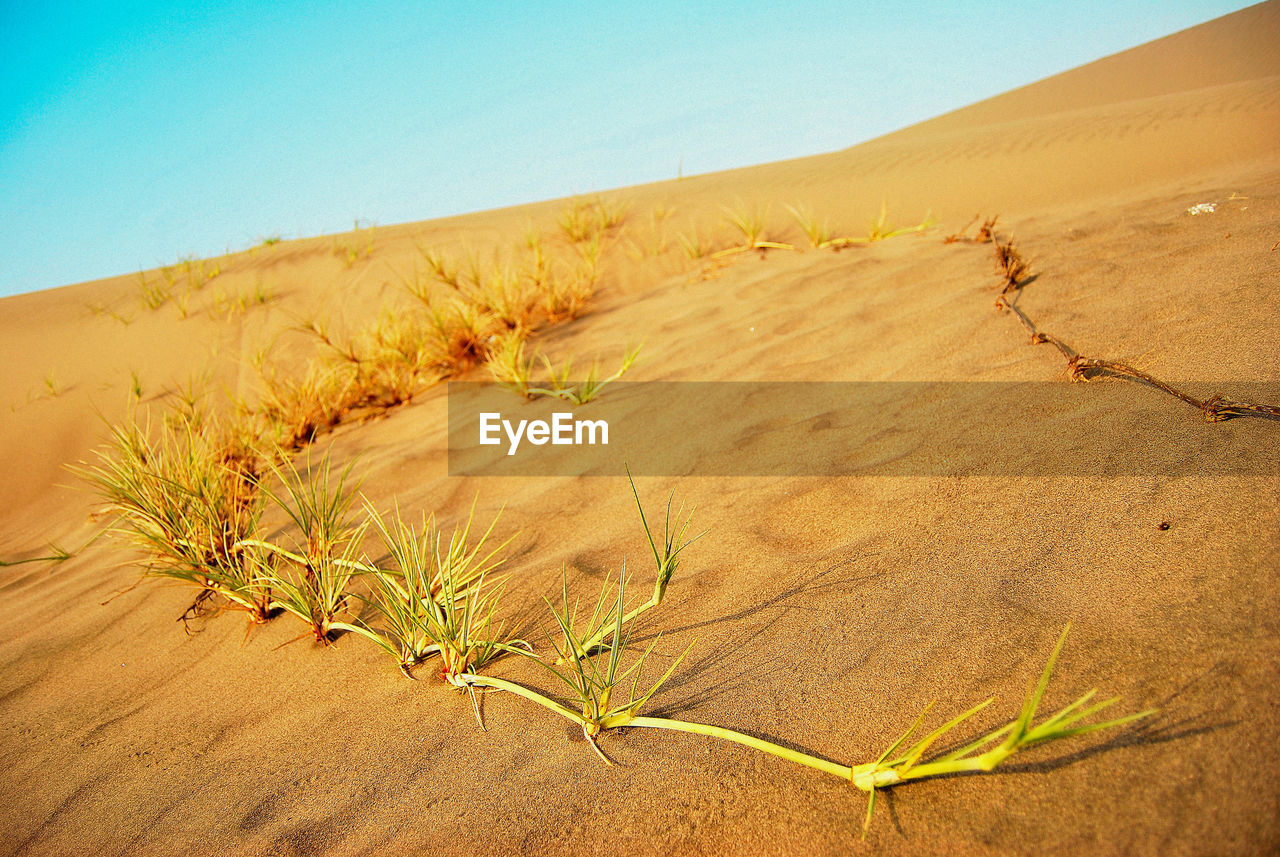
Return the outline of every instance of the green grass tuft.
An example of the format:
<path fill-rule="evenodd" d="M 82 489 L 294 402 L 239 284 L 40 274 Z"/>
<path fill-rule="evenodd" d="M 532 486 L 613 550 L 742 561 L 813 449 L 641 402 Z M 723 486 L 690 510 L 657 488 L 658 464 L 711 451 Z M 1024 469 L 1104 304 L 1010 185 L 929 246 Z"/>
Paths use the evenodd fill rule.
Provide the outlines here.
<path fill-rule="evenodd" d="M 181 618 L 185 620 L 201 613 L 213 598 L 223 606 L 246 611 L 255 622 L 265 621 L 269 612 L 270 586 L 262 577 L 256 549 L 244 547 L 244 541 L 257 535 L 265 503 L 256 489 L 255 463 L 228 442 L 211 416 L 194 412 L 163 421 L 156 430 L 135 422 L 113 427 L 108 448 L 98 453 L 99 463 L 74 469 L 94 487 L 113 517 L 109 532 L 146 553 L 149 574 L 194 586 L 198 590 L 195 600 Z"/>
<path fill-rule="evenodd" d="M 484 669 L 493 659 L 517 647 L 528 646 L 522 641 L 503 641 L 501 624 L 494 626 L 493 617 L 503 592 L 503 582 L 490 577 L 503 561 L 500 555 L 511 539 L 488 548 L 497 517 L 473 543 L 471 536 L 475 513 L 474 503 L 466 522 L 446 538 L 433 519 L 426 517 L 418 530 L 405 523 L 397 508 L 388 521 L 366 503 L 366 511 L 395 565 L 391 570 L 367 568 L 373 596 L 367 600 L 380 620 L 377 627 L 366 622 L 338 625 L 371 640 L 394 658 L 404 673 L 411 677 L 410 669 L 433 655 L 441 655 L 441 678 L 459 688 L 468 687 L 458 676 Z"/>
<path fill-rule="evenodd" d="M 609 604 L 613 583 L 607 579 L 594 610 L 585 622 L 578 619 L 578 603 L 570 604 L 566 582 L 562 576 L 562 596 L 559 608 L 547 601 L 560 635 L 548 634 L 547 638 L 558 657 L 559 668 L 539 659 L 534 659 L 564 685 L 570 695 L 562 702 L 520 685 L 493 677 L 465 674 L 458 679 L 470 685 L 508 691 L 541 705 L 578 724 L 597 755 L 608 764 L 613 764 L 595 741 L 601 731 L 630 725 L 641 709 L 673 673 L 687 654 L 688 649 L 675 660 L 661 677 L 641 692 L 644 665 L 657 643 L 657 637 L 645 652 L 623 670 L 621 664 L 633 624 L 624 619 L 627 575 L 624 562 L 616 584 L 616 598 Z M 588 639 L 606 630 L 605 644 L 592 655 L 586 655 Z"/>
<path fill-rule="evenodd" d="M 328 643 L 332 632 L 337 629 L 336 618 L 348 606 L 348 583 L 354 575 L 362 571 L 359 553 L 368 521 L 356 525 L 350 515 L 354 488 L 349 483 L 354 461 L 336 474 L 327 455 L 311 474 L 305 476 L 288 459 L 269 468 L 282 487 L 274 490 L 260 484 L 261 493 L 282 510 L 297 530 L 289 548 L 261 538 L 241 539 L 239 546 L 260 550 L 274 559 L 260 563 L 259 573 L 274 592 L 269 606 L 281 609 L 306 623 L 317 642 Z"/>

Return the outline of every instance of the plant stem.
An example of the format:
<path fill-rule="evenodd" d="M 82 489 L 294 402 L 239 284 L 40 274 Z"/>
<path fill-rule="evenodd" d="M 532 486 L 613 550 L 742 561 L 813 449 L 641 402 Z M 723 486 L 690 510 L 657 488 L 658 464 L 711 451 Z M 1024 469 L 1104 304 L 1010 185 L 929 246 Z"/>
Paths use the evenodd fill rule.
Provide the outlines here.
<path fill-rule="evenodd" d="M 468 673 L 461 673 L 456 677 L 459 681 L 471 686 L 487 687 L 512 693 L 544 707 L 580 725 L 586 726 L 586 721 L 581 715 L 545 696 L 533 690 L 499 678 Z"/>
<path fill-rule="evenodd" d="M 713 737 L 738 743 L 835 776 L 850 782 L 854 773 L 852 768 L 814 756 L 784 747 L 774 743 L 722 727 L 664 718 L 639 716 L 632 719 L 626 726 L 668 729 Z"/>

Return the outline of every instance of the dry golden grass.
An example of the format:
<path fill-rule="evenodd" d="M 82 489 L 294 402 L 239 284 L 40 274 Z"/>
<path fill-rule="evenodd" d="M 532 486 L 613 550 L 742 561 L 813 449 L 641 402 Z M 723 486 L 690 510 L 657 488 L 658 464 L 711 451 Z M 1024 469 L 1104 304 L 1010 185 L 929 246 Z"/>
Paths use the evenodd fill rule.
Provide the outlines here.
<path fill-rule="evenodd" d="M 1005 294 L 1018 288 L 1030 272 L 1030 264 L 1022 257 L 1011 238 L 1003 242 L 996 240 L 995 245 L 995 255 L 996 265 L 1001 274 L 1003 281 L 1003 288 L 1001 294 Z"/>

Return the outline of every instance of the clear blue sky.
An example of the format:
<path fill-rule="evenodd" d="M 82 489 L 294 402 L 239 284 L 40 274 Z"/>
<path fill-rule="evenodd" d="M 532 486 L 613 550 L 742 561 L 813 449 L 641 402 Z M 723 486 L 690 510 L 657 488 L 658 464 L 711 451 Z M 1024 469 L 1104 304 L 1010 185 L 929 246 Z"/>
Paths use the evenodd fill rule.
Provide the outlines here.
<path fill-rule="evenodd" d="M 1240 8 L 1245 3 L 1192 0 L 1054 3 L 950 2 L 581 2 L 386 2 L 62 3 L 0 0 L 0 296 L 169 264 L 182 254 L 213 255 L 276 233 L 288 238 L 350 229 L 354 217 L 384 225 L 617 187 L 838 149 Z"/>

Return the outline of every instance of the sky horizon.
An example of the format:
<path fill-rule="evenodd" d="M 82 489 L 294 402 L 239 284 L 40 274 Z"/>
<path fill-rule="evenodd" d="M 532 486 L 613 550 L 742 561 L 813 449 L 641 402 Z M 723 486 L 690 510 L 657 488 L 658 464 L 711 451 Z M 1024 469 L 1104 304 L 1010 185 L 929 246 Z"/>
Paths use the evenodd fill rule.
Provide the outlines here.
<path fill-rule="evenodd" d="M 1229 13 L 1251 4 L 1194 0 L 1073 4 L 1065 9 L 969 2 L 900 4 L 805 2 L 778 7 L 758 2 L 647 5 L 506 3 L 352 5 L 334 2 L 135 3 L 82 3 L 76 14 L 35 3 L 6 3 L 0 10 L 0 208 L 0 297 L 72 284 L 246 248 L 271 235 L 290 239 L 350 230 L 353 221 L 393 225 L 836 151 Z"/>

